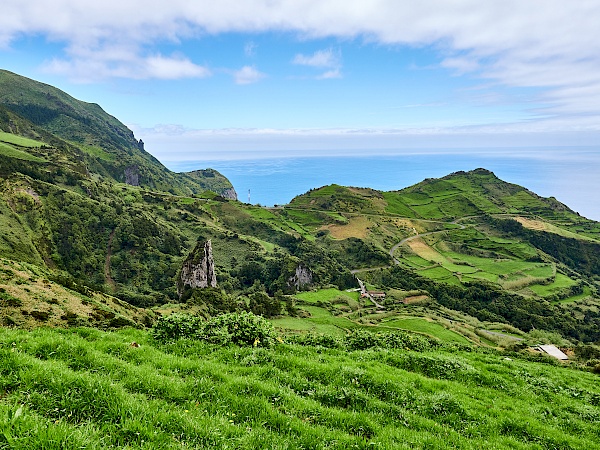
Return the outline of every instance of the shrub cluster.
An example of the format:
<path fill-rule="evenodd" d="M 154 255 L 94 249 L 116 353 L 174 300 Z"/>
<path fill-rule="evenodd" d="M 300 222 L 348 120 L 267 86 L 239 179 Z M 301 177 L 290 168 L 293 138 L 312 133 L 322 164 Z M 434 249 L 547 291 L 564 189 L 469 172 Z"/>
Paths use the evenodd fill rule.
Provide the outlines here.
<path fill-rule="evenodd" d="M 276 334 L 272 325 L 268 320 L 248 312 L 229 313 L 218 316 L 205 321 L 200 317 L 186 314 L 173 314 L 169 316 L 160 318 L 153 327 L 153 335 L 156 340 L 164 342 L 185 338 L 205 341 L 211 343 L 221 345 L 235 344 L 240 346 L 269 347 L 276 342 Z"/>
<path fill-rule="evenodd" d="M 291 339 L 292 343 L 308 346 L 320 346 L 328 348 L 346 349 L 351 351 L 377 348 L 411 350 L 420 352 L 434 349 L 439 347 L 441 343 L 435 339 L 400 331 L 390 332 L 374 332 L 363 330 L 355 330 L 341 338 L 328 335 L 310 334 L 295 336 Z"/>

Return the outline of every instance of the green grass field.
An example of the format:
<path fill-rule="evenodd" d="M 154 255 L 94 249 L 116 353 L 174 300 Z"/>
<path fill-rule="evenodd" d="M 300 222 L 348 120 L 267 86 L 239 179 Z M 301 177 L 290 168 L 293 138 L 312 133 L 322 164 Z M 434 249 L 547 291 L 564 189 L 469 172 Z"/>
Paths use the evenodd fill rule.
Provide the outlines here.
<path fill-rule="evenodd" d="M 577 283 L 565 275 L 558 273 L 556 275 L 555 281 L 550 284 L 546 285 L 535 285 L 529 286 L 529 289 L 533 291 L 538 295 L 544 297 L 552 294 L 565 288 L 568 288 Z"/>
<path fill-rule="evenodd" d="M 423 333 L 437 338 L 446 342 L 453 342 L 465 344 L 469 344 L 470 343 L 464 336 L 449 330 L 437 323 L 421 318 L 400 318 L 387 321 L 385 321 L 380 324 L 382 326 Z"/>
<path fill-rule="evenodd" d="M 3 143 L 5 142 L 0 142 L 0 155 L 3 155 L 9 157 L 28 161 L 39 162 L 46 162 L 46 160 L 42 158 L 30 154 L 22 150 L 16 148 L 9 144 Z"/>
<path fill-rule="evenodd" d="M 346 351 L 281 344 L 271 349 L 223 347 L 192 341 L 158 344 L 144 331 L 128 329 L 113 333 L 90 329 L 57 330 L 41 329 L 30 331 L 3 329 L 0 335 L 0 449 L 104 449 L 115 448 L 176 449 L 350 449 L 426 448 L 431 449 L 600 449 L 600 392 L 596 375 L 548 364 L 530 362 L 491 351 L 434 350 L 424 352 L 376 349 Z"/>
<path fill-rule="evenodd" d="M 109 153 L 102 149 L 98 147 L 88 146 L 82 146 L 82 150 L 91 155 L 105 161 L 114 161 L 117 157 L 113 154 Z"/>
<path fill-rule="evenodd" d="M 309 303 L 315 303 L 319 301 L 325 302 L 329 302 L 339 297 L 350 297 L 351 299 L 358 300 L 359 296 L 359 293 L 355 291 L 348 292 L 333 288 L 329 288 L 327 289 L 323 289 L 316 291 L 312 291 L 302 292 L 295 294 L 295 297 Z"/>
<path fill-rule="evenodd" d="M 558 301 L 560 303 L 571 303 L 579 301 L 588 298 L 592 295 L 592 293 L 591 289 L 587 286 L 585 286 L 582 293 L 577 295 L 566 298 Z"/>
<path fill-rule="evenodd" d="M 348 331 L 358 328 L 362 328 L 373 331 L 388 329 L 399 329 L 423 333 L 439 339 L 445 342 L 470 343 L 465 337 L 450 330 L 438 323 L 419 317 L 408 317 L 404 315 L 398 317 L 398 312 L 390 311 L 374 314 L 369 314 L 366 309 L 348 314 L 342 315 L 334 315 L 326 307 L 316 306 L 317 302 L 327 303 L 340 298 L 354 298 L 348 303 L 353 303 L 358 307 L 359 292 L 346 292 L 335 289 L 325 289 L 313 292 L 304 292 L 295 296 L 308 304 L 300 304 L 300 308 L 310 313 L 310 317 L 305 319 L 286 317 L 273 319 L 272 323 L 278 328 L 285 332 L 311 332 L 323 334 L 343 335 Z M 374 323 L 369 319 L 375 319 Z"/>
<path fill-rule="evenodd" d="M 271 321 L 276 329 L 280 330 L 284 334 L 292 332 L 306 333 L 306 332 L 336 336 L 342 336 L 346 334 L 345 330 L 333 324 L 304 318 L 282 317 L 283 318 L 272 319 Z"/>
<path fill-rule="evenodd" d="M 484 280 L 499 284 L 505 289 L 516 290 L 531 286 L 530 295 L 547 296 L 565 287 L 572 285 L 574 281 L 564 277 L 558 277 L 551 285 L 547 285 L 547 280 L 555 275 L 556 269 L 554 264 L 524 261 L 513 257 L 509 258 L 497 258 L 476 256 L 447 250 L 448 244 L 442 241 L 431 246 L 421 241 L 413 240 L 409 244 L 414 254 L 404 254 L 401 258 L 409 266 L 418 270 L 419 274 L 423 275 L 431 279 L 456 285 L 462 282 L 477 280 Z M 508 241 L 513 251 L 520 254 L 525 248 L 518 247 L 519 244 Z M 459 230 L 454 234 L 468 236 L 463 230 Z M 489 245 L 491 241 L 483 240 Z M 432 263 L 438 264 L 433 267 Z"/>
<path fill-rule="evenodd" d="M 19 136 L 9 133 L 0 131 L 0 142 L 2 142 L 10 144 L 14 144 L 21 147 L 34 148 L 41 147 L 44 143 L 31 139 Z"/>

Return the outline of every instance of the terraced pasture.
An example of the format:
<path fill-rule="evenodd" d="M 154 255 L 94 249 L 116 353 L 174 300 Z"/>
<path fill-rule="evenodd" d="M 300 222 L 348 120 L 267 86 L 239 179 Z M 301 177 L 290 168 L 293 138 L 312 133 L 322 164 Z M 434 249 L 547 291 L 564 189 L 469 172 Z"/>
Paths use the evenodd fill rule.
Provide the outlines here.
<path fill-rule="evenodd" d="M 436 337 L 446 342 L 454 342 L 466 344 L 470 343 L 464 336 L 449 330 L 439 324 L 425 318 L 409 317 L 411 318 L 400 318 L 382 322 L 381 325 L 386 327 L 411 331 L 414 331 Z"/>
<path fill-rule="evenodd" d="M 578 239 L 582 239 L 596 241 L 596 239 L 567 230 L 545 221 L 539 220 L 523 217 L 515 217 L 514 219 L 518 222 L 524 227 L 532 230 L 550 232 L 562 236 L 570 238 Z"/>
<path fill-rule="evenodd" d="M 0 142 L 17 145 L 18 146 L 28 148 L 35 148 L 42 147 L 43 143 L 35 140 L 15 135 L 14 134 L 0 131 Z"/>
<path fill-rule="evenodd" d="M 423 275 L 431 279 L 455 285 L 470 281 L 483 280 L 499 284 L 506 289 L 517 291 L 528 288 L 527 294 L 544 297 L 556 294 L 574 285 L 575 281 L 565 275 L 557 274 L 555 265 L 551 263 L 534 262 L 506 257 L 498 258 L 490 258 L 465 254 L 446 249 L 450 247 L 441 241 L 432 246 L 427 243 L 423 238 L 417 238 L 406 242 L 412 253 L 403 255 L 402 261 Z M 516 249 L 519 253 L 528 249 Z"/>

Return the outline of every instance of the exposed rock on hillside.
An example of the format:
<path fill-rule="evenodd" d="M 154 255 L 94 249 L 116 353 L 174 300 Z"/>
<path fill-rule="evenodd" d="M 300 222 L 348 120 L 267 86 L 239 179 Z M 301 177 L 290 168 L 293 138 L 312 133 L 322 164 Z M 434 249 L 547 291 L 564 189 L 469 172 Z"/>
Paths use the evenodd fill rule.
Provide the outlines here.
<path fill-rule="evenodd" d="M 299 290 L 312 284 L 313 276 L 312 272 L 306 267 L 300 264 L 296 269 L 294 275 L 288 279 L 288 286 L 292 287 L 293 285 L 298 290 Z"/>
<path fill-rule="evenodd" d="M 132 165 L 124 169 L 125 181 L 125 183 L 129 185 L 135 186 L 139 186 L 139 169 L 137 165 Z"/>
<path fill-rule="evenodd" d="M 232 188 L 226 189 L 222 191 L 221 196 L 232 200 L 238 200 L 237 193 L 233 187 Z"/>
<path fill-rule="evenodd" d="M 190 289 L 199 288 L 216 287 L 217 284 L 212 253 L 212 249 L 211 240 L 203 242 L 198 242 L 196 246 L 192 252 L 184 262 L 181 270 L 177 288 L 180 299 L 186 290 Z"/>

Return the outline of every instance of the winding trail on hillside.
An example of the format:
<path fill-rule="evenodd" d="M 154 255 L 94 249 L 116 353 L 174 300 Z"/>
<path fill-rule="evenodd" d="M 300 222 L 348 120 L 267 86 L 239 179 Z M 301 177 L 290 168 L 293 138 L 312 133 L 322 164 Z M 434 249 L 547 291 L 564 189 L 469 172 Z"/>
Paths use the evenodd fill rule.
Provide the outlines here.
<path fill-rule="evenodd" d="M 394 256 L 397 249 L 406 243 L 417 238 L 434 234 L 446 232 L 449 230 L 438 230 L 436 231 L 427 232 L 419 234 L 418 231 L 415 235 L 405 238 L 396 244 L 390 249 L 389 253 L 395 265 L 396 264 L 400 264 L 399 260 L 397 260 Z M 473 217 L 467 217 L 459 219 L 447 223 L 451 224 L 458 225 L 460 230 L 466 228 L 466 226 L 458 223 L 461 220 L 472 218 Z"/>
<path fill-rule="evenodd" d="M 389 251 L 389 253 L 395 265 L 400 264 L 400 261 L 394 257 L 394 255 L 398 248 L 410 241 L 418 238 L 430 235 L 446 232 L 449 230 L 445 229 L 443 230 L 439 230 L 421 233 L 416 232 L 416 234 L 407 237 L 403 239 L 394 245 Z M 376 267 L 371 267 L 367 268 L 355 269 L 351 270 L 351 273 L 354 274 L 388 268 L 392 266 L 378 266 Z M 470 218 L 472 217 L 466 217 L 450 222 L 444 222 L 442 223 L 458 225 L 461 230 L 467 227 L 457 222 Z"/>

